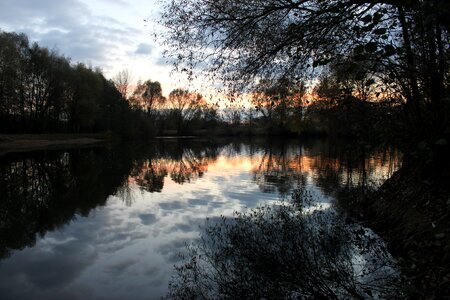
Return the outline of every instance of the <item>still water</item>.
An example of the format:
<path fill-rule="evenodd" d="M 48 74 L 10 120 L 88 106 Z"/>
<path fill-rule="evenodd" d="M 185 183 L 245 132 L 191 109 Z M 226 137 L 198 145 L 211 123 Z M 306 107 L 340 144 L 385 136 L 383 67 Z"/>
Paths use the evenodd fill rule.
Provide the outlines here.
<path fill-rule="evenodd" d="M 343 142 L 323 140 L 252 140 L 161 139 L 142 145 L 124 145 L 115 147 L 11 154 L 0 156 L 0 299 L 157 299 L 166 294 L 168 283 L 173 273 L 173 265 L 179 262 L 179 253 L 185 252 L 185 245 L 198 237 L 206 218 L 230 216 L 236 211 L 245 211 L 263 204 L 275 203 L 284 198 L 289 198 L 292 190 L 303 186 L 324 209 L 338 205 L 342 190 L 360 194 L 379 185 L 401 166 L 401 155 L 393 148 L 369 148 Z"/>

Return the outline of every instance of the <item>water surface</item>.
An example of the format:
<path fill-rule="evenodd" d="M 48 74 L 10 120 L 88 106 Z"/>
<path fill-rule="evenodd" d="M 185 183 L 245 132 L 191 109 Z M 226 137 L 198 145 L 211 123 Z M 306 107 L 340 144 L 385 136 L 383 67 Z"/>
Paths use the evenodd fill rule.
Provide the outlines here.
<path fill-rule="evenodd" d="M 123 145 L 119 147 L 9 154 L 0 158 L 0 294 L 3 299 L 157 299 L 167 292 L 167 285 L 173 273 L 173 265 L 179 262 L 179 253 L 185 251 L 185 244 L 197 238 L 206 218 L 217 218 L 222 215 L 231 216 L 234 211 L 242 211 L 289 197 L 293 189 L 302 187 L 312 194 L 317 204 L 324 208 L 334 206 L 343 191 L 360 192 L 380 184 L 400 167 L 400 154 L 393 148 L 370 148 L 350 143 L 324 140 L 258 140 L 250 141 L 228 140 L 171 139 L 154 141 L 143 145 Z"/>

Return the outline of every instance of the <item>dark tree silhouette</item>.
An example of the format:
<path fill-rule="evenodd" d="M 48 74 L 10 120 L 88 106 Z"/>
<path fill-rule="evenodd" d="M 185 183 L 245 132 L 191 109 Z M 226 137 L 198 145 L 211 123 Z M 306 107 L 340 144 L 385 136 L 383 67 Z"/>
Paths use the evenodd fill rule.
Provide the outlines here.
<path fill-rule="evenodd" d="M 200 94 L 183 89 L 176 89 L 170 92 L 168 99 L 169 107 L 175 115 L 176 126 L 178 133 L 181 133 L 185 124 L 192 120 L 201 113 L 203 108 L 206 108 L 206 102 L 202 95 Z"/>
<path fill-rule="evenodd" d="M 130 85 L 132 80 L 132 76 L 130 71 L 128 69 L 124 69 L 116 74 L 113 78 L 113 81 L 116 88 L 121 94 L 124 99 L 128 99 L 129 95 L 131 91 L 130 89 Z"/>
<path fill-rule="evenodd" d="M 106 79 L 100 70 L 90 68 L 81 63 L 72 64 L 68 58 L 35 43 L 30 44 L 26 35 L 0 31 L 0 133 L 38 133 L 61 132 L 97 132 L 110 130 L 127 137 L 144 136 L 144 132 L 152 130 L 144 122 L 139 114 L 132 110 L 125 98 L 127 92 L 124 85 L 126 74 L 121 74 L 120 85 L 120 91 L 114 86 L 113 82 Z"/>
<path fill-rule="evenodd" d="M 158 110 L 163 106 L 166 99 L 163 97 L 162 92 L 161 84 L 157 81 L 148 80 L 143 83 L 139 83 L 134 91 L 132 96 L 130 100 L 134 106 L 144 110 L 150 118 L 154 118 Z"/>
<path fill-rule="evenodd" d="M 167 29 L 165 43 L 170 49 L 170 55 L 177 59 L 179 68 L 192 72 L 206 63 L 213 76 L 219 77 L 234 87 L 240 88 L 257 84 L 259 78 L 282 78 L 287 76 L 294 79 L 319 66 L 339 61 L 345 56 L 359 62 L 368 61 L 383 68 L 390 81 L 397 82 L 407 103 L 409 128 L 423 136 L 432 129 L 434 139 L 439 138 L 448 125 L 448 119 L 445 100 L 448 95 L 449 57 L 449 45 L 447 41 L 449 33 L 450 6 L 447 2 L 434 0 L 422 1 L 391 0 L 383 1 L 368 1 L 262 0 L 247 2 L 238 1 L 186 0 L 171 0 L 165 7 L 161 22 Z"/>

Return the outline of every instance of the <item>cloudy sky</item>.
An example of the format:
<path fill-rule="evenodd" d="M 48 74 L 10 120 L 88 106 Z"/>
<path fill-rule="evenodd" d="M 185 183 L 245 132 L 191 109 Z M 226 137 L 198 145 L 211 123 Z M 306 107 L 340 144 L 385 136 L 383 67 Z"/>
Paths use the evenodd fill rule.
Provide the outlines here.
<path fill-rule="evenodd" d="M 82 62 L 102 69 L 106 77 L 110 78 L 122 69 L 129 69 L 133 76 L 134 81 L 150 79 L 160 81 L 163 86 L 163 93 L 167 95 L 175 87 L 188 87 L 187 82 L 170 73 L 171 67 L 161 55 L 161 48 L 153 38 L 153 34 L 159 31 L 158 26 L 155 22 L 159 13 L 160 8 L 157 0 L 0 0 L 0 29 L 4 31 L 24 32 L 28 35 L 31 41 L 36 41 L 42 46 L 57 50 L 62 54 L 71 58 L 73 62 Z"/>

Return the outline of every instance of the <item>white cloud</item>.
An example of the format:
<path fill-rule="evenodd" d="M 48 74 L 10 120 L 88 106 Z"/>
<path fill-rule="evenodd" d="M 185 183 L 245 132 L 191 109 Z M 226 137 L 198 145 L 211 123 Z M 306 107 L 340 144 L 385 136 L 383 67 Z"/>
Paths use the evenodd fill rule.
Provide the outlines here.
<path fill-rule="evenodd" d="M 137 0 L 96 0 L 0 0 L 0 29 L 6 31 L 22 32 L 27 34 L 31 41 L 36 41 L 42 46 L 57 50 L 61 54 L 71 58 L 72 62 L 82 62 L 88 65 L 101 68 L 107 78 L 111 78 L 121 70 L 128 69 L 133 75 L 134 80 L 157 80 L 161 82 L 165 94 L 178 87 L 188 87 L 189 83 L 184 77 L 171 72 L 173 65 L 173 60 L 167 60 L 161 57 L 162 49 L 152 38 L 161 28 L 153 20 L 157 19 L 159 9 L 157 1 Z"/>
<path fill-rule="evenodd" d="M 36 41 L 42 46 L 57 49 L 62 54 L 71 58 L 75 62 L 79 61 L 101 68 L 108 73 L 114 72 L 119 64 L 124 65 L 131 58 L 130 53 L 150 55 L 153 51 L 153 46 L 144 42 L 151 39 L 144 31 L 144 25 L 137 21 L 140 16 L 134 16 L 126 1 L 103 1 L 95 3 L 90 2 L 86 3 L 81 0 L 41 0 L 37 1 L 27 0 L 1 0 L 0 5 L 0 29 L 7 31 L 23 32 L 28 35 L 31 41 Z M 147 5 L 150 11 L 152 5 Z"/>

